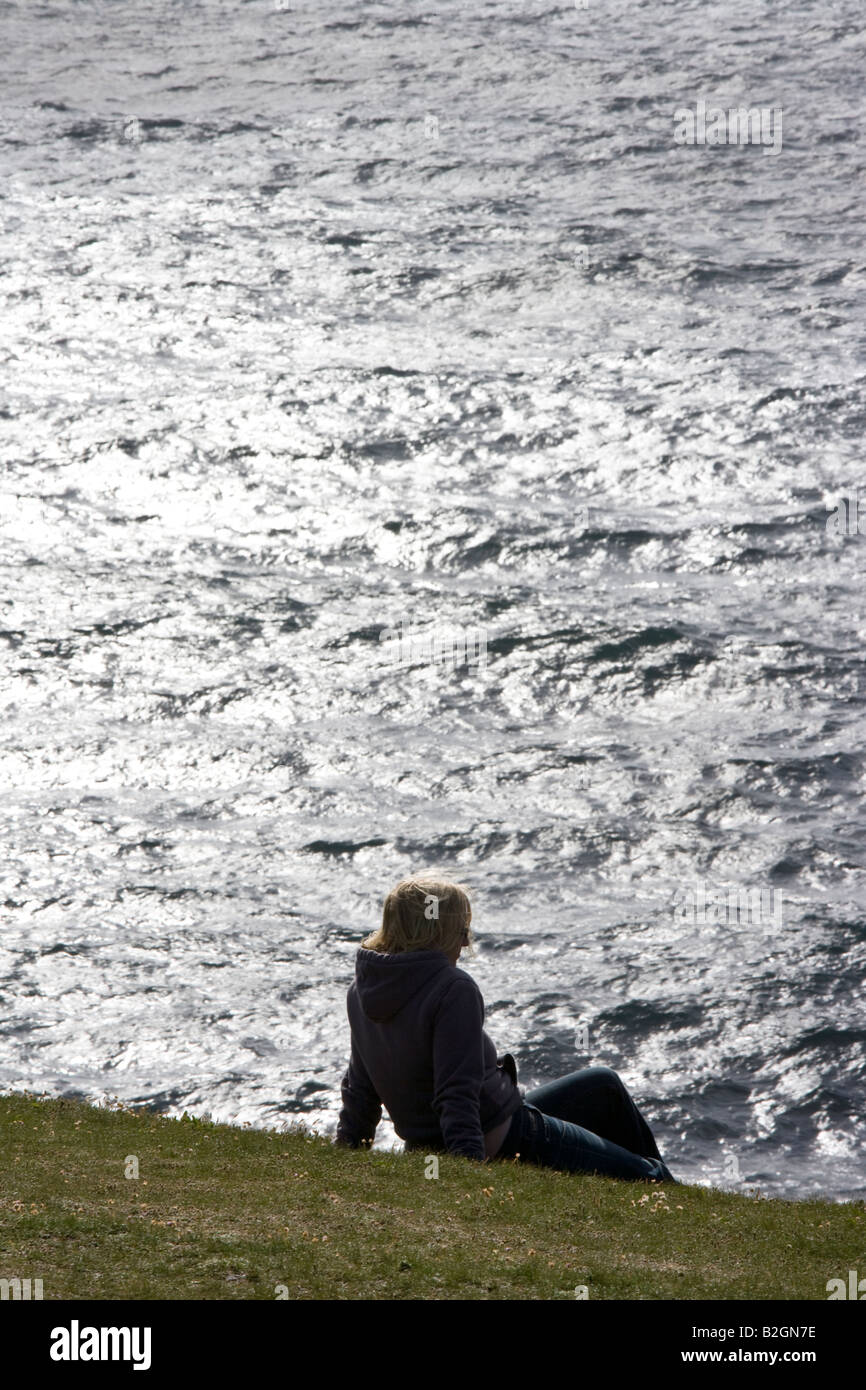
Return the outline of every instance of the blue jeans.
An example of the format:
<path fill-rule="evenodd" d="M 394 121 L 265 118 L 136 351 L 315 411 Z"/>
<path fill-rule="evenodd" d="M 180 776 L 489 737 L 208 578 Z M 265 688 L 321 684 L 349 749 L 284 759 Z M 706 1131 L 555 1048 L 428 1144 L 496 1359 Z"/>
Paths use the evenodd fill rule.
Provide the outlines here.
<path fill-rule="evenodd" d="M 519 1157 L 522 1161 L 567 1172 L 584 1172 L 625 1179 L 677 1182 L 663 1162 L 650 1129 L 617 1073 L 607 1067 L 593 1067 L 577 1071 L 525 1094 L 523 1106 L 517 1110 L 496 1159 Z"/>

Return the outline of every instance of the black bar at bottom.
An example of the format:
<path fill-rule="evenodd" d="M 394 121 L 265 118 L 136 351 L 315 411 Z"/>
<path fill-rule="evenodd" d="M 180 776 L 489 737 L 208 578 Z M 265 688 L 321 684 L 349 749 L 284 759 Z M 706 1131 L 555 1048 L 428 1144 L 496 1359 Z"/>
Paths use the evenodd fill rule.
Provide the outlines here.
<path fill-rule="evenodd" d="M 190 1373 L 225 1377 L 265 1371 L 308 1375 L 310 1363 L 329 1378 L 338 1367 L 367 1379 L 374 1367 L 382 1374 L 417 1374 L 420 1361 L 432 1373 L 454 1374 L 466 1353 L 490 1375 L 500 1365 L 513 1372 L 516 1357 L 535 1355 L 543 1347 L 556 1348 L 558 1367 L 568 1362 L 577 1377 L 585 1370 L 665 1372 L 678 1365 L 691 1375 L 713 1365 L 728 1369 L 761 1366 L 768 1370 L 809 1369 L 823 1378 L 858 1364 L 866 1323 L 866 1311 L 825 1302 L 737 1301 L 621 1302 L 579 1300 L 550 1302 L 403 1302 L 390 1313 L 385 1302 L 305 1302 L 246 1300 L 219 1302 L 2 1301 L 0 1307 L 5 1361 L 14 1356 L 16 1376 L 32 1371 L 61 1380 L 80 1373 L 91 1379 L 107 1369 L 114 1376 L 173 1378 Z M 538 1333 L 563 1339 L 556 1344 L 535 1340 Z M 462 1312 L 457 1325 L 446 1316 L 459 1308 Z M 525 1354 L 518 1344 L 527 1338 Z"/>

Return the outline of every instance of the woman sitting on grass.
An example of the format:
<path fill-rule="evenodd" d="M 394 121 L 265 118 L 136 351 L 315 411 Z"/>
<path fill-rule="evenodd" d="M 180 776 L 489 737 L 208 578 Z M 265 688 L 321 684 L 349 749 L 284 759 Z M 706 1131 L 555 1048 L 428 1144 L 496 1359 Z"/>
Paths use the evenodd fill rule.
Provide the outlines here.
<path fill-rule="evenodd" d="M 582 1069 L 521 1096 L 511 1054 L 498 1061 L 493 1043 L 483 1028 L 484 1003 L 476 981 L 456 965 L 462 950 L 471 947 L 471 907 L 465 891 L 455 884 L 427 876 L 402 880 L 386 897 L 381 928 L 365 940 L 357 953 L 355 979 L 348 991 L 347 1006 L 351 1032 L 351 1057 L 341 1085 L 342 1103 L 335 1142 L 353 1148 L 371 1146 L 384 1104 L 407 1150 L 443 1150 L 477 1160 L 513 1158 L 562 1171 L 594 1173 L 621 1178 L 676 1182 L 662 1160 L 650 1129 L 616 1072 L 602 1066 Z"/>

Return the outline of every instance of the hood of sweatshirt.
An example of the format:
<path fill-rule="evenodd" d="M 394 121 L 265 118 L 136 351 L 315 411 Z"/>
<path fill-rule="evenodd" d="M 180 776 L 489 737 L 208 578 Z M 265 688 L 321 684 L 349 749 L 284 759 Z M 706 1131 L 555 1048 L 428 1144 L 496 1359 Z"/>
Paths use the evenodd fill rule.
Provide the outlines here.
<path fill-rule="evenodd" d="M 402 1009 L 408 1001 L 431 984 L 435 977 L 455 968 L 443 952 L 436 950 L 385 953 L 359 948 L 356 960 L 355 983 L 363 1012 L 372 1020 L 378 1022 L 386 1021 Z"/>

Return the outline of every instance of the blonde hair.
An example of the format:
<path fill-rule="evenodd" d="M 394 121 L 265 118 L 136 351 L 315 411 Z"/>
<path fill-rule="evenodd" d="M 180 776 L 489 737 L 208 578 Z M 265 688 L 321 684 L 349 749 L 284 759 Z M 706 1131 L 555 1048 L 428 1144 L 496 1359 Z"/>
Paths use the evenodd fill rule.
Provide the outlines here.
<path fill-rule="evenodd" d="M 425 874 L 402 879 L 388 894 L 384 902 L 381 927 L 362 942 L 363 948 L 386 953 L 397 953 L 415 950 L 440 950 L 449 955 L 459 947 L 472 954 L 473 937 L 470 928 L 472 912 L 468 893 L 461 885 L 433 875 Z"/>

